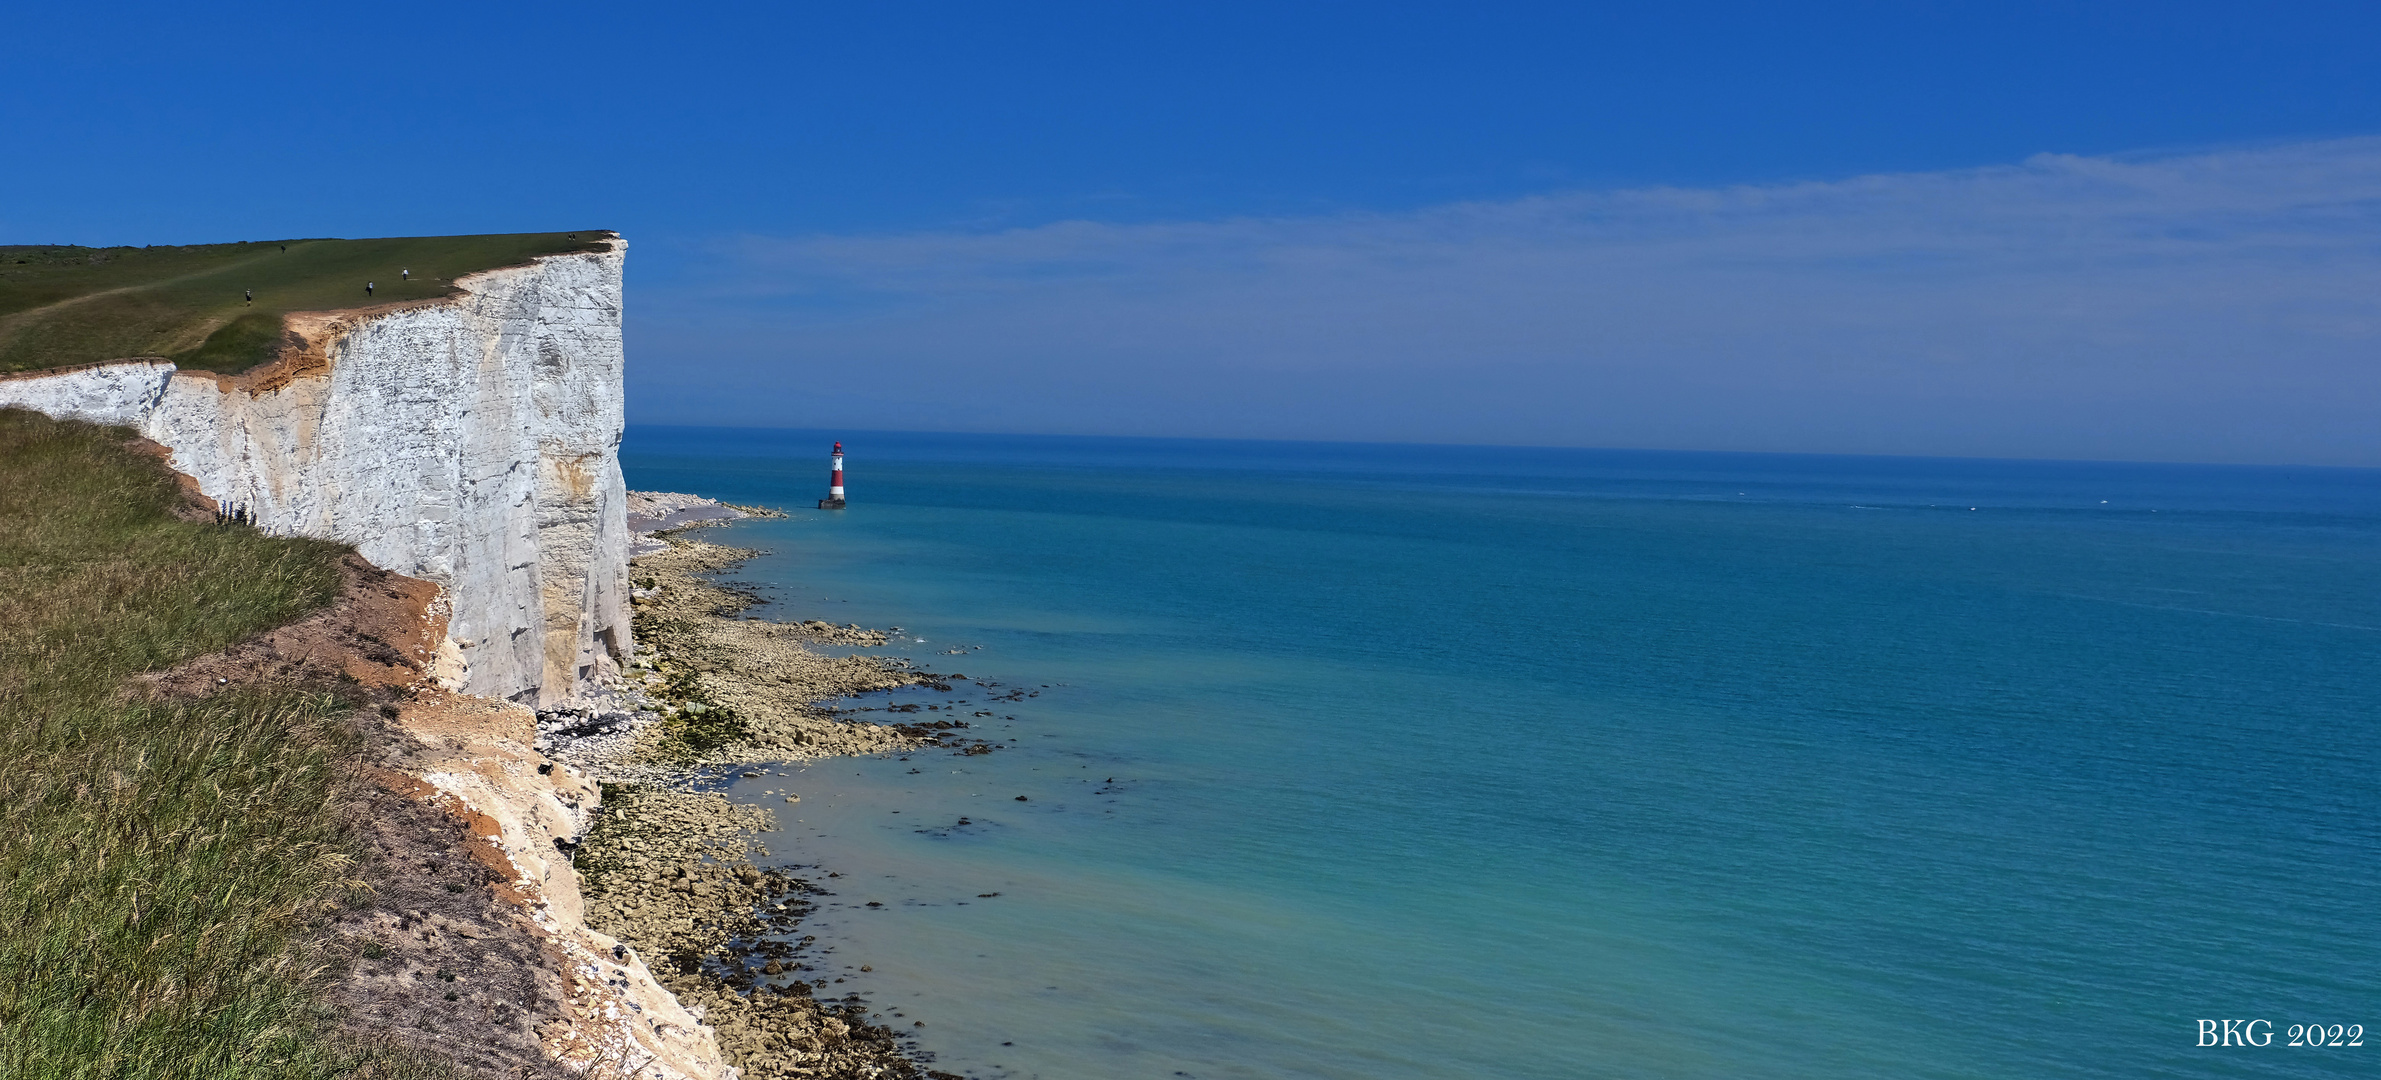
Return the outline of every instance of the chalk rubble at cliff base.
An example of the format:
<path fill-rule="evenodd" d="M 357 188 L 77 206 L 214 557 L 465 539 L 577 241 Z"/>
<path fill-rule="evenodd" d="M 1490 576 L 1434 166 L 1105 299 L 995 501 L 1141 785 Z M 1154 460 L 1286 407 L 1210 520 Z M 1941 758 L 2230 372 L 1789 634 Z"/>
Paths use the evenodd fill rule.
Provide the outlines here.
<path fill-rule="evenodd" d="M 917 736 L 881 726 L 843 722 L 813 703 L 851 694 L 881 691 L 932 679 L 898 661 L 860 656 L 830 657 L 811 651 L 805 645 L 877 647 L 889 640 L 883 632 L 813 620 L 790 624 L 734 616 L 762 601 L 711 580 L 759 553 L 713 544 L 685 535 L 686 530 L 782 513 L 675 493 L 629 492 L 626 499 L 635 558 L 630 592 L 638 646 L 618 676 L 583 685 L 573 697 L 539 709 L 539 751 L 618 780 L 645 777 L 697 761 L 726 763 L 887 752 L 917 744 Z M 733 716 L 734 741 L 698 749 L 672 737 L 665 720 L 722 721 Z"/>
<path fill-rule="evenodd" d="M 578 703 L 541 714 L 541 746 L 607 780 L 605 806 L 574 860 L 586 874 L 587 922 L 645 958 L 670 992 L 717 1033 L 718 1045 L 744 1077 L 951 1077 L 919 1066 L 905 1053 L 904 1033 L 869 1024 L 858 1001 L 819 1001 L 811 984 L 798 979 L 803 943 L 787 941 L 817 888 L 800 879 L 754 866 L 750 833 L 773 827 L 774 812 L 684 787 L 698 771 L 716 767 L 909 750 L 933 740 L 931 734 L 838 718 L 816 702 L 935 680 L 901 662 L 871 656 L 822 656 L 806 644 L 882 646 L 883 633 L 821 622 L 782 624 L 738 616 L 760 601 L 710 579 L 758 553 L 694 539 L 677 530 L 731 520 L 695 497 L 631 493 L 639 540 L 654 545 L 631 565 L 632 591 L 640 648 L 620 677 Z M 733 717 L 731 741 L 694 750 L 676 722 L 698 724 L 706 717 Z"/>
<path fill-rule="evenodd" d="M 898 661 L 861 655 L 829 656 L 810 650 L 805 644 L 882 645 L 884 634 L 818 623 L 790 624 L 736 617 L 759 601 L 713 582 L 708 576 L 729 570 L 758 553 L 681 536 L 670 538 L 667 549 L 635 560 L 631 571 L 635 617 L 647 651 L 634 660 L 625 681 L 652 695 L 674 685 L 688 687 L 701 698 L 679 706 L 697 717 L 716 710 L 735 718 L 735 741 L 697 752 L 697 760 L 714 763 L 785 760 L 898 751 L 916 746 L 918 738 L 887 726 L 841 720 L 815 703 L 851 695 L 888 690 L 932 680 Z"/>
<path fill-rule="evenodd" d="M 587 917 L 642 955 L 676 998 L 716 1031 L 719 1045 L 746 1078 L 819 1077 L 948 1078 L 950 1074 L 922 1070 L 904 1054 L 900 1032 L 868 1023 L 858 1002 L 819 1001 L 811 983 L 792 978 L 804 966 L 806 941 L 786 941 L 812 906 L 807 897 L 822 890 L 806 880 L 754 867 L 745 834 L 769 826 L 771 815 L 765 808 L 735 806 L 719 794 L 643 788 L 615 791 L 579 859 L 588 874 Z"/>

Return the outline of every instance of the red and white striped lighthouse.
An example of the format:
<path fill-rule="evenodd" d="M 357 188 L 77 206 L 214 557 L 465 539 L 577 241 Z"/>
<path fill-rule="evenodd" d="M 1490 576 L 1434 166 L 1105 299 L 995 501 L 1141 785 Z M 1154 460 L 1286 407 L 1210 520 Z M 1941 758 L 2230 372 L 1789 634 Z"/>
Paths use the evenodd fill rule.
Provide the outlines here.
<path fill-rule="evenodd" d="M 828 498 L 820 501 L 817 506 L 822 509 L 843 509 L 846 505 L 844 487 L 843 448 L 839 440 L 834 445 L 831 455 L 831 464 L 830 487 Z"/>

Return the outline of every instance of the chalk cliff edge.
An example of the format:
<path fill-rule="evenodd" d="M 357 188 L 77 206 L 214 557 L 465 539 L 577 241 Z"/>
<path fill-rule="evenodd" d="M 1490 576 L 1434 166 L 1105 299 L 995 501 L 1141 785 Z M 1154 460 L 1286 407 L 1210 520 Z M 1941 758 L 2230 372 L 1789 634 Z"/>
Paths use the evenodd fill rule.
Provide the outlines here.
<path fill-rule="evenodd" d="M 628 532 L 618 450 L 624 424 L 623 271 L 627 243 L 614 237 L 607 251 L 554 255 L 457 279 L 460 295 L 435 301 L 289 316 L 294 342 L 275 361 L 236 376 L 179 370 L 163 359 L 136 359 L 0 377 L 0 405 L 22 405 L 51 415 L 130 426 L 172 451 L 172 465 L 227 511 L 242 510 L 268 532 L 316 536 L 350 543 L 373 565 L 442 586 L 447 630 L 434 671 L 449 689 L 531 705 L 553 704 L 611 672 L 633 649 L 627 602 Z"/>
<path fill-rule="evenodd" d="M 563 1011 L 537 1029 L 545 1053 L 567 1071 L 733 1080 L 712 1030 L 661 987 L 635 953 L 585 925 L 567 845 L 585 831 L 600 797 L 595 784 L 569 766 L 539 761 L 531 708 L 567 700 L 611 675 L 634 650 L 629 610 L 626 493 L 617 453 L 624 427 L 623 273 L 626 243 L 614 236 L 604 251 L 554 255 L 457 279 L 459 295 L 431 301 L 288 316 L 292 340 L 275 360 L 237 376 L 178 370 L 166 359 L 140 358 L 0 376 L 0 402 L 63 417 L 128 426 L 171 451 L 171 464 L 224 512 L 240 511 L 265 531 L 342 540 L 377 567 L 439 586 L 417 597 L 397 581 L 385 599 L 417 607 L 389 678 L 415 684 L 395 729 L 414 746 L 410 768 L 381 776 L 382 787 L 437 807 L 466 826 L 470 855 L 495 871 L 497 897 L 515 907 L 555 979 Z M 354 657 L 327 659 L 361 671 Z"/>

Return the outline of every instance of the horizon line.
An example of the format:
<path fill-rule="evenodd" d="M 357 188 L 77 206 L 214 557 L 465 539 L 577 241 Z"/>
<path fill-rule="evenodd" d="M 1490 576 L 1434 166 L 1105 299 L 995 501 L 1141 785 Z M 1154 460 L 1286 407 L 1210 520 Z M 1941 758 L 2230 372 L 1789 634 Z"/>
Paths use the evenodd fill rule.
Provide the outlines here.
<path fill-rule="evenodd" d="M 1472 450 L 1531 450 L 1626 454 L 1673 454 L 1678 455 L 1947 462 L 2189 467 L 2193 468 L 2320 471 L 2381 474 L 2381 466 L 2272 462 L 2224 462 L 2175 459 L 2104 459 L 2049 457 L 1894 454 L 1819 451 L 1704 449 L 1523 443 L 1482 443 L 1167 435 L 1123 435 L 1088 433 L 840 427 L 811 427 L 631 422 L 623 430 L 638 428 L 848 435 L 949 436 L 999 438 L 1228 443 L 1257 445 L 1330 446 Z"/>

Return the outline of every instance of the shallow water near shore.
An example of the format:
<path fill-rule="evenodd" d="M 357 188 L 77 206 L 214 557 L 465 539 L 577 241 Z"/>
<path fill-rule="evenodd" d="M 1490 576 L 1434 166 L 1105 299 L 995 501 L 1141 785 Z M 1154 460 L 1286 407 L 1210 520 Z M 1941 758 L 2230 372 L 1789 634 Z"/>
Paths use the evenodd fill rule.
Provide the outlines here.
<path fill-rule="evenodd" d="M 970 680 L 900 695 L 1006 749 L 794 765 L 728 790 L 780 813 L 779 857 L 839 873 L 812 922 L 832 993 L 860 992 L 950 1071 L 982 1077 L 2316 1077 L 2373 1075 L 2381 1035 L 2359 1048 L 2197 1048 L 2199 1018 L 2379 1026 L 2381 754 L 2381 472 L 633 427 L 623 453 L 631 486 L 786 507 L 792 518 L 743 522 L 706 538 L 771 551 L 731 578 L 775 598 L 755 614 L 907 629 L 893 652 Z M 851 509 L 817 512 L 828 442 L 849 446 Z"/>

